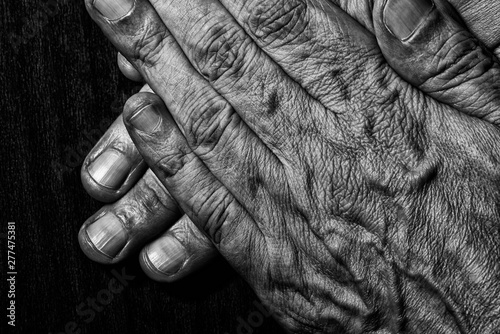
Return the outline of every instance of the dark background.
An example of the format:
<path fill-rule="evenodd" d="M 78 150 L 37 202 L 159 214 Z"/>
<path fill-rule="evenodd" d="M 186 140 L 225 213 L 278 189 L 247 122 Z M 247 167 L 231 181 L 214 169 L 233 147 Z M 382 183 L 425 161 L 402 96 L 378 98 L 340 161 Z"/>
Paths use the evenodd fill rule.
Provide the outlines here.
<path fill-rule="evenodd" d="M 0 0 L 0 140 L 1 150 L 0 183 L 0 267 L 1 333 L 64 333 L 66 324 L 74 321 L 82 333 L 238 333 L 238 317 L 245 319 L 258 308 L 252 303 L 257 299 L 247 285 L 221 260 L 196 275 L 176 284 L 159 284 L 148 279 L 139 268 L 137 256 L 115 266 L 104 266 L 89 261 L 78 248 L 77 233 L 83 221 L 102 205 L 89 197 L 81 185 L 79 173 L 84 158 L 91 148 L 91 142 L 118 116 L 125 101 L 139 86 L 121 75 L 116 64 L 116 53 L 87 14 L 82 0 L 7 1 Z M 112 269 L 135 276 L 129 285 L 87 323 L 76 312 L 77 306 L 98 295 L 113 277 Z M 7 245 L 6 234 L 8 221 L 16 222 L 15 260 L 16 264 L 16 328 L 7 327 Z M 253 329 L 253 333 L 282 333 L 274 321 L 267 317 L 262 325 Z"/>

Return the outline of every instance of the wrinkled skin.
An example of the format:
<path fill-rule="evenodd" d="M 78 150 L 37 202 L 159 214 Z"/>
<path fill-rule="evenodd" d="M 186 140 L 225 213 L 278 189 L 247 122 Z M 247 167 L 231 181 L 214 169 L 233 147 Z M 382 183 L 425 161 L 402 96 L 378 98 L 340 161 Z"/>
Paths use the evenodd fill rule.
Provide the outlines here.
<path fill-rule="evenodd" d="M 89 194 L 97 199 L 107 202 L 116 202 L 104 207 L 87 221 L 82 228 L 79 239 L 85 252 L 92 260 L 104 263 L 115 263 L 133 254 L 137 249 L 142 248 L 140 259 L 141 264 L 149 276 L 157 280 L 170 282 L 181 278 L 209 262 L 216 252 L 208 238 L 199 232 L 186 215 L 179 221 L 180 213 L 177 209 L 177 204 L 151 171 L 141 175 L 142 158 L 127 133 L 120 116 L 88 156 L 82 168 L 82 181 Z M 500 9 L 500 3 L 493 1 L 461 0 L 449 1 L 457 10 L 470 29 L 496 54 L 500 55 L 500 28 L 500 17 L 495 15 Z M 121 251 L 113 257 L 105 256 L 93 246 L 86 236 L 85 229 L 103 210 L 114 213 L 122 221 L 128 236 L 128 241 Z M 123 158 L 137 163 L 137 168 L 132 168 L 135 172 L 123 177 L 126 181 L 116 190 L 101 186 L 95 182 L 89 174 L 89 166 L 106 149 L 112 149 L 123 154 Z M 162 254 L 168 258 L 173 251 L 170 247 L 165 247 L 164 239 L 173 237 L 178 240 L 186 250 L 187 259 L 179 270 L 174 274 L 159 272 L 149 259 L 151 252 Z M 372 1 L 342 1 L 335 3 L 373 32 Z M 391 52 L 384 56 L 389 62 L 400 61 L 394 68 L 403 75 L 402 67 L 410 67 L 409 74 L 415 58 L 425 52 L 428 45 L 424 39 L 422 45 L 413 49 L 410 57 L 398 57 Z M 120 54 L 118 58 L 119 67 L 126 76 L 135 80 L 142 80 L 141 74 Z M 428 74 L 429 69 L 419 69 L 419 75 Z M 379 40 L 379 45 L 385 44 Z M 154 242 L 147 244 L 153 238 Z M 166 231 L 163 235 L 158 235 Z"/>
<path fill-rule="evenodd" d="M 125 118 L 132 138 L 148 164 L 189 217 L 213 242 L 219 251 L 248 282 L 290 332 L 331 333 L 492 333 L 499 328 L 499 263 L 500 133 L 495 124 L 498 101 L 493 88 L 486 93 L 489 98 L 479 110 L 469 108 L 475 101 L 460 101 L 455 108 L 443 103 L 470 88 L 475 93 L 497 77 L 477 81 L 442 92 L 425 94 L 401 78 L 386 62 L 373 34 L 329 1 L 189 1 L 137 1 L 134 9 L 124 19 L 110 23 L 98 15 L 89 3 L 89 11 L 113 43 L 130 60 L 159 97 L 144 92 L 128 102 Z M 142 109 L 144 113 L 160 112 L 161 124 L 145 133 L 134 128 L 133 115 Z M 477 55 L 491 61 L 485 75 L 498 75 L 498 63 L 479 47 Z M 376 2 L 373 15 L 376 19 L 383 2 Z"/>

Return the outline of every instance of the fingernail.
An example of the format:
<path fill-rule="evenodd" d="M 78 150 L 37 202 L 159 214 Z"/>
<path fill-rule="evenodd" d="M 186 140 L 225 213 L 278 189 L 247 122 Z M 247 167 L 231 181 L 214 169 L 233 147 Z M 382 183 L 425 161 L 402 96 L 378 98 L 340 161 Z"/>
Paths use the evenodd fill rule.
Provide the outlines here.
<path fill-rule="evenodd" d="M 151 105 L 149 105 L 140 109 L 133 114 L 129 119 L 129 123 L 135 128 L 146 133 L 151 133 L 155 131 L 161 122 L 161 118 L 156 108 Z"/>
<path fill-rule="evenodd" d="M 90 240 L 97 249 L 108 257 L 113 258 L 123 249 L 127 241 L 127 235 L 120 220 L 113 214 L 108 212 L 102 217 L 87 227 L 87 233 Z"/>
<path fill-rule="evenodd" d="M 384 10 L 384 21 L 386 26 L 392 34 L 401 40 L 409 38 L 430 13 L 434 7 L 432 0 L 388 0 Z"/>
<path fill-rule="evenodd" d="M 99 184 L 105 187 L 113 189 L 119 189 L 130 173 L 131 167 L 129 159 L 118 151 L 111 149 L 105 151 L 89 166 L 88 171 L 91 177 Z"/>
<path fill-rule="evenodd" d="M 154 267 L 159 271 L 167 275 L 173 275 L 179 271 L 184 263 L 187 255 L 185 249 L 175 237 L 164 237 L 149 246 L 146 253 L 149 260 Z"/>
<path fill-rule="evenodd" d="M 132 9 L 135 0 L 94 0 L 93 6 L 99 11 L 102 15 L 110 20 L 116 20 L 121 18 L 127 14 Z"/>

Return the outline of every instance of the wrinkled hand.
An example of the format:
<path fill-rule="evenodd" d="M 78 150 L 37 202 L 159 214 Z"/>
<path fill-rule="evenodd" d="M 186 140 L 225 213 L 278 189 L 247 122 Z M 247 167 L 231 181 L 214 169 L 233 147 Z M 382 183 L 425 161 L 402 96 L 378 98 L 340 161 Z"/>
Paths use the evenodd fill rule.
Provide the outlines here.
<path fill-rule="evenodd" d="M 123 260 L 142 248 L 140 262 L 146 273 L 154 279 L 168 282 L 180 279 L 203 265 L 208 264 L 216 252 L 208 238 L 199 232 L 192 222 L 177 209 L 177 204 L 150 170 L 144 173 L 144 164 L 141 157 L 126 130 L 121 115 L 86 158 L 82 168 L 82 181 L 89 194 L 99 200 L 113 203 L 105 206 L 89 219 L 82 227 L 79 237 L 82 248 L 91 259 L 103 263 L 113 263 Z M 500 30 L 495 28 L 500 25 L 500 19 L 496 14 L 500 7 L 500 3 L 474 0 L 450 0 L 472 31 L 496 54 L 500 56 Z M 371 3 L 356 1 L 342 2 L 338 5 L 373 31 L 371 8 L 365 6 Z M 142 81 L 142 76 L 125 57 L 118 53 L 118 66 L 125 76 L 136 81 Z M 421 49 L 413 47 L 412 56 L 417 57 L 428 50 L 426 40 L 422 38 Z M 91 225 L 97 226 L 93 231 L 103 231 L 103 233 L 94 233 L 94 239 L 90 238 L 87 229 Z M 390 61 L 398 57 L 391 53 L 384 56 Z M 108 159 L 110 151 L 115 158 L 117 154 L 119 159 Z M 115 224 L 114 216 L 118 218 L 121 224 Z M 406 59 L 406 64 L 414 64 L 410 59 Z M 419 74 L 424 74 L 430 69 L 423 69 Z M 401 74 L 402 68 L 395 67 Z M 99 223 L 93 223 L 100 216 Z M 103 211 L 109 214 L 102 216 Z"/>
<path fill-rule="evenodd" d="M 382 23 L 383 1 L 375 1 L 373 27 L 384 51 L 407 56 L 431 27 L 438 30 L 426 56 L 420 57 L 403 76 L 426 94 L 401 79 L 385 61 L 374 36 L 336 6 L 327 1 L 211 1 L 136 1 L 132 10 L 119 20 L 107 21 L 89 4 L 89 11 L 118 49 L 130 60 L 162 100 L 151 94 L 141 94 L 129 101 L 125 117 L 131 136 L 147 162 L 190 218 L 210 237 L 223 256 L 243 275 L 286 328 L 294 332 L 433 332 L 492 332 L 498 328 L 498 249 L 499 151 L 497 75 L 499 68 L 495 59 L 438 7 L 424 10 L 429 15 L 404 42 L 391 35 L 403 36 L 391 22 Z M 430 77 L 419 75 L 424 67 Z"/>

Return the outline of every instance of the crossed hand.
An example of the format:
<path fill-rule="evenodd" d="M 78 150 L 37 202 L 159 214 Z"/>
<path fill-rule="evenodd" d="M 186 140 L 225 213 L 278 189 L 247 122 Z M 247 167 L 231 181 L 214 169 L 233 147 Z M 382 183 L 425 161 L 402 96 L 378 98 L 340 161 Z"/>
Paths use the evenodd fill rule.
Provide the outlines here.
<path fill-rule="evenodd" d="M 116 203 L 106 206 L 84 223 L 78 240 L 89 257 L 104 264 L 120 261 L 153 239 L 141 252 L 141 263 L 147 274 L 158 280 L 173 281 L 190 273 L 219 252 L 247 281 L 287 331 L 298 333 L 494 333 L 500 326 L 500 228 L 500 119 L 499 62 L 492 52 L 500 37 L 487 17 L 498 17 L 500 2 L 460 1 L 462 11 L 484 15 L 475 26 L 486 46 L 469 31 L 451 5 L 443 0 L 372 0 L 368 1 L 296 0 L 86 0 L 89 13 L 120 52 L 120 67 L 129 77 L 144 80 L 149 86 L 128 101 L 123 114 L 89 155 L 81 172 L 85 187 L 97 198 Z"/>

